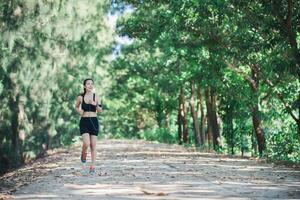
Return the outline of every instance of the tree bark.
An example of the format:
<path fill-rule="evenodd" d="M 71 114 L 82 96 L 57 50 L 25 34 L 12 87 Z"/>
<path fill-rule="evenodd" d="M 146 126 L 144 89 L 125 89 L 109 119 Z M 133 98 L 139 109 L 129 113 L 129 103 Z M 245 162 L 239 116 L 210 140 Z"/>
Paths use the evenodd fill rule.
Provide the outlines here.
<path fill-rule="evenodd" d="M 253 129 L 251 135 L 252 145 L 252 149 L 255 151 L 251 153 L 251 155 L 252 157 L 256 155 L 257 155 L 257 142 L 256 135 L 254 130 Z"/>
<path fill-rule="evenodd" d="M 235 152 L 234 151 L 235 144 L 234 137 L 234 131 L 233 118 L 234 116 L 233 111 L 234 107 L 231 100 L 227 102 L 228 105 L 224 108 L 224 112 L 225 112 L 223 117 L 224 127 L 223 125 L 224 136 L 226 139 L 228 147 L 229 148 L 232 155 L 234 155 Z"/>
<path fill-rule="evenodd" d="M 154 99 L 155 103 L 156 119 L 157 123 L 160 129 L 161 128 L 162 128 L 164 124 L 163 122 L 164 120 L 165 115 L 164 112 L 164 103 L 162 99 L 160 94 L 158 92 L 156 95 L 155 93 L 155 97 Z"/>
<path fill-rule="evenodd" d="M 219 126 L 217 121 L 216 104 L 216 97 L 214 93 L 211 88 L 207 88 L 205 94 L 206 92 L 206 102 L 208 117 L 209 125 L 210 123 L 213 139 L 213 146 L 214 150 L 218 150 L 217 149 L 220 145 L 220 137 Z"/>
<path fill-rule="evenodd" d="M 205 133 L 205 129 L 204 131 L 206 117 L 205 116 L 203 108 L 202 99 L 202 95 L 201 88 L 202 87 L 198 86 L 197 95 L 198 93 L 198 103 L 197 108 L 198 112 L 200 109 L 200 123 L 199 127 L 200 139 L 200 143 L 202 146 L 205 142 L 205 137 L 204 139 Z"/>
<path fill-rule="evenodd" d="M 298 99 L 298 118 L 297 123 L 298 131 L 298 135 L 300 138 L 300 92 L 299 90 Z M 299 77 L 299 81 L 300 83 L 300 79 Z"/>
<path fill-rule="evenodd" d="M 189 142 L 188 137 L 189 139 L 188 123 L 187 114 L 188 110 L 188 106 L 187 108 L 184 95 L 184 92 L 183 87 L 181 87 L 180 92 L 180 119 L 182 123 L 182 141 L 183 143 L 187 143 Z"/>
<path fill-rule="evenodd" d="M 208 109 L 206 114 L 207 124 L 207 128 L 206 139 L 205 137 L 206 142 L 208 145 L 208 149 L 211 150 L 212 144 L 212 139 L 213 138 L 212 134 L 213 136 L 212 132 L 212 128 L 211 123 L 208 116 L 209 115 L 208 113 Z"/>
<path fill-rule="evenodd" d="M 11 125 L 12 137 L 11 139 L 13 148 L 16 153 L 16 167 L 20 164 L 24 163 L 23 154 L 23 142 L 25 138 L 25 130 L 23 129 L 25 116 L 24 106 L 23 105 L 21 101 L 20 103 L 20 96 L 21 95 L 17 94 L 14 96 L 10 97 L 10 101 L 9 103 L 11 112 L 12 110 L 11 121 Z"/>
<path fill-rule="evenodd" d="M 189 107 L 187 106 L 186 105 L 185 99 L 183 95 L 183 108 L 184 106 L 183 111 L 183 142 L 187 144 L 189 143 L 189 136 L 188 123 L 188 119 L 187 114 L 189 111 Z"/>
<path fill-rule="evenodd" d="M 294 57 L 297 63 L 298 67 L 296 65 L 295 69 L 298 75 L 299 78 L 300 76 L 300 51 L 298 47 L 297 40 L 297 33 L 295 29 L 292 24 L 293 10 L 293 0 L 288 0 L 288 11 L 287 16 L 285 22 L 286 34 L 288 38 L 290 46 L 291 46 Z"/>
<path fill-rule="evenodd" d="M 182 100 L 183 90 L 181 86 L 179 95 L 178 100 L 179 104 L 178 109 L 178 116 L 177 120 L 178 128 L 178 143 L 181 144 L 182 144 L 183 140 L 183 115 L 182 117 L 183 113 L 183 107 Z"/>
<path fill-rule="evenodd" d="M 253 65 L 251 65 L 251 69 L 252 81 L 251 87 L 254 97 L 254 101 L 252 108 L 252 119 L 253 125 L 257 140 L 258 144 L 258 148 L 260 156 L 262 156 L 265 149 L 265 136 L 261 119 L 260 118 L 260 113 L 258 103 L 258 92 L 259 82 L 258 71 L 257 66 Z"/>
<path fill-rule="evenodd" d="M 201 143 L 199 126 L 198 117 L 198 113 L 196 109 L 195 108 L 195 85 L 193 81 L 191 84 L 191 94 L 190 105 L 191 113 L 193 121 L 193 126 L 194 136 L 195 144 L 196 146 L 200 146 Z"/>
<path fill-rule="evenodd" d="M 170 114 L 168 110 L 166 110 L 165 113 L 165 125 L 168 131 L 170 131 Z"/>
<path fill-rule="evenodd" d="M 259 112 L 258 105 L 257 105 L 253 108 L 252 113 L 252 120 L 253 122 L 254 130 L 256 134 L 258 145 L 259 154 L 262 155 L 265 149 L 265 142 L 264 131 L 263 129 L 261 120 L 259 116 Z"/>

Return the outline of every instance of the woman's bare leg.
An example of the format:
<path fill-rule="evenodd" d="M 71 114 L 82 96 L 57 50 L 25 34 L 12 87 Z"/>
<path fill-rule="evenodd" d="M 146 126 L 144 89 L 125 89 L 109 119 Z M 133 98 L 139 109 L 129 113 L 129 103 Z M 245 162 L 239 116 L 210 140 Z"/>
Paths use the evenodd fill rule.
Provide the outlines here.
<path fill-rule="evenodd" d="M 82 148 L 82 153 L 81 151 L 82 155 L 81 155 L 84 161 L 85 159 L 86 161 L 87 152 L 88 146 L 89 148 L 91 141 L 90 143 L 90 138 L 89 133 L 86 133 L 82 134 L 83 143 Z"/>
<path fill-rule="evenodd" d="M 91 166 L 93 167 L 95 166 L 96 156 L 96 150 L 97 136 L 93 135 L 90 135 L 90 143 L 91 155 L 91 159 L 92 161 Z"/>

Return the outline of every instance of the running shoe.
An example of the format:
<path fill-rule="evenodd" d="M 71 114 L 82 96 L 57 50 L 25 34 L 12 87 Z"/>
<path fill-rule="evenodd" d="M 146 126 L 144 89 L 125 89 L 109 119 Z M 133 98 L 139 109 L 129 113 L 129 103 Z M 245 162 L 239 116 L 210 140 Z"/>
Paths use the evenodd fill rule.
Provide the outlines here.
<path fill-rule="evenodd" d="M 95 167 L 94 166 L 90 166 L 89 174 L 90 173 L 92 175 L 96 174 Z"/>

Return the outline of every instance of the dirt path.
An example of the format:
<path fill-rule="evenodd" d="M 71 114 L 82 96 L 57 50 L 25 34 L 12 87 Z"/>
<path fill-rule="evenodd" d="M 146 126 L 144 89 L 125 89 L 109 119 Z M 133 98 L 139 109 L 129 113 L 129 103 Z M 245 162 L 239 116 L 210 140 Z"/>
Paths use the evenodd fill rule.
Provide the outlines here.
<path fill-rule="evenodd" d="M 40 199 L 47 200 L 75 199 L 73 200 L 92 199 L 119 200 L 161 199 L 180 200 L 213 199 L 260 199 L 300 199 L 300 171 L 291 168 L 275 167 L 271 164 L 262 164 L 252 160 L 220 157 L 213 154 L 190 152 L 178 145 L 157 144 L 149 142 L 134 140 L 103 140 L 98 143 L 98 175 L 82 177 L 80 173 L 81 166 L 79 161 L 80 149 L 77 147 L 60 154 L 60 159 L 54 159 L 54 163 L 48 163 L 45 168 L 46 172 L 43 176 L 37 177 L 35 181 L 19 188 L 12 194 L 15 199 L 28 200 Z"/>

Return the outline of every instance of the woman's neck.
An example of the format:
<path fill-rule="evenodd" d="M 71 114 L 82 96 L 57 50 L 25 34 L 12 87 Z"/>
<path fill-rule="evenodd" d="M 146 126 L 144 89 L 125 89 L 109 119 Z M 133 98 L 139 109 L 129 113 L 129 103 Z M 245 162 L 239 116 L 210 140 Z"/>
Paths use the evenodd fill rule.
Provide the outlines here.
<path fill-rule="evenodd" d="M 86 91 L 86 95 L 92 95 L 93 92 L 89 91 Z"/>

